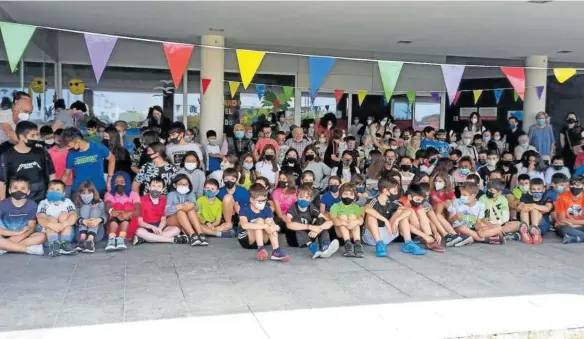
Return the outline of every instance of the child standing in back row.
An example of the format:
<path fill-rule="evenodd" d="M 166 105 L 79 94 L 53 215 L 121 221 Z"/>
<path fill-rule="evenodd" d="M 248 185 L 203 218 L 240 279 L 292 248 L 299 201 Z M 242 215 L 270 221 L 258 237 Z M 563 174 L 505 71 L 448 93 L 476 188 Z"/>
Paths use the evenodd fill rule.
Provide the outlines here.
<path fill-rule="evenodd" d="M 220 147 L 218 144 L 217 137 L 217 133 L 213 130 L 208 130 L 206 134 L 208 143 L 205 147 L 205 151 L 207 155 L 208 159 L 207 164 L 207 175 L 222 168 L 220 166 L 222 157 Z"/>

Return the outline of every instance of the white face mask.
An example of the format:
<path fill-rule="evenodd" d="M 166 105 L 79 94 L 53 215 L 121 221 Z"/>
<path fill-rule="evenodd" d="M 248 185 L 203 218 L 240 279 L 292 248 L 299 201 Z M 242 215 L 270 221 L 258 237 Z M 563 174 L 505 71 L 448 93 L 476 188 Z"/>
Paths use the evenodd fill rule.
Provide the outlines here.
<path fill-rule="evenodd" d="M 524 193 L 527 193 L 529 190 L 530 186 L 528 185 L 524 185 L 520 186 L 520 190 Z"/>
<path fill-rule="evenodd" d="M 184 166 L 186 170 L 191 171 L 195 170 L 196 169 L 198 164 L 197 163 L 189 162 L 185 162 Z"/>
<path fill-rule="evenodd" d="M 265 208 L 266 204 L 266 202 L 261 203 L 259 202 L 255 202 L 254 205 L 255 208 L 259 210 L 263 210 Z"/>
<path fill-rule="evenodd" d="M 28 121 L 30 118 L 30 114 L 26 113 L 19 113 L 18 115 L 18 119 L 21 121 Z"/>
<path fill-rule="evenodd" d="M 470 139 L 463 139 L 463 141 L 464 145 L 469 146 L 471 144 L 472 140 Z"/>
<path fill-rule="evenodd" d="M 440 190 L 444 188 L 445 184 L 442 182 L 435 182 L 435 188 L 436 190 Z"/>
<path fill-rule="evenodd" d="M 475 118 L 474 118 L 470 121 L 474 124 L 475 124 L 479 121 Z"/>
<path fill-rule="evenodd" d="M 45 143 L 48 145 L 52 145 L 56 142 L 55 141 L 54 139 L 49 139 L 45 140 Z"/>
<path fill-rule="evenodd" d="M 221 170 L 226 170 L 227 168 L 231 168 L 231 164 L 229 163 L 222 162 L 220 165 Z"/>
<path fill-rule="evenodd" d="M 383 126 L 385 126 L 387 123 L 387 121 L 385 120 L 383 120 L 379 123 Z"/>
<path fill-rule="evenodd" d="M 189 193 L 189 187 L 187 186 L 180 185 L 179 187 L 178 185 L 176 191 L 180 194 L 185 194 Z"/>
<path fill-rule="evenodd" d="M 502 138 L 498 135 L 496 135 L 492 138 L 496 141 L 498 141 Z"/>

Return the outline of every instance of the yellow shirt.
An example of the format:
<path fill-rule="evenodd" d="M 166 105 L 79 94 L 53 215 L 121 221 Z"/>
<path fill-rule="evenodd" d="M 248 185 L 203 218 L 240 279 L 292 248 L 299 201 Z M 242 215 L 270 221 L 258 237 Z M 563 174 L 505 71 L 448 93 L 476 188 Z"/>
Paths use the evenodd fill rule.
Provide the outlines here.
<path fill-rule="evenodd" d="M 249 190 L 249 189 L 252 184 L 251 178 L 250 177 L 250 173 L 244 173 L 244 179 L 242 184 L 239 185 L 243 187 L 247 190 Z"/>
<path fill-rule="evenodd" d="M 206 196 L 202 196 L 197 199 L 197 204 L 199 208 L 198 213 L 200 218 L 203 223 L 208 222 L 214 223 L 222 218 L 222 202 L 218 198 L 214 198 L 211 202 Z"/>

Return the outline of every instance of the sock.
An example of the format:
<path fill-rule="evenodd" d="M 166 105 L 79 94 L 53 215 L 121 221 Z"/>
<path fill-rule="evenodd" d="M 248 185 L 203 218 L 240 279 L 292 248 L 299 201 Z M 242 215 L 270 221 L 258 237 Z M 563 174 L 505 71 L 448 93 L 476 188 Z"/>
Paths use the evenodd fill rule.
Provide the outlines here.
<path fill-rule="evenodd" d="M 119 233 L 119 237 L 124 238 L 126 238 L 126 234 L 128 234 L 124 231 L 120 231 Z"/>
<path fill-rule="evenodd" d="M 258 246 L 258 251 L 260 251 L 264 249 L 264 248 L 263 244 L 262 246 Z"/>
<path fill-rule="evenodd" d="M 217 232 L 216 235 L 216 237 L 221 237 L 222 233 L 223 232 Z"/>
<path fill-rule="evenodd" d="M 57 234 L 50 234 L 48 237 L 49 244 L 50 243 L 52 243 L 59 240 L 59 238 Z"/>
<path fill-rule="evenodd" d="M 192 238 L 196 236 L 197 234 L 193 232 L 193 233 L 190 234 L 189 237 Z"/>
<path fill-rule="evenodd" d="M 116 234 L 114 233 L 109 233 L 109 239 L 116 238 Z"/>

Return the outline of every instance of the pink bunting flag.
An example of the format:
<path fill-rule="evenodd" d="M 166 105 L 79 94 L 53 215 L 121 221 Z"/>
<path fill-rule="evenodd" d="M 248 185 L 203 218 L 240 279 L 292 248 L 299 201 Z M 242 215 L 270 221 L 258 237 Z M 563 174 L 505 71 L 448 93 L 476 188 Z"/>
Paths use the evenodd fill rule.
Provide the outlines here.
<path fill-rule="evenodd" d="M 523 67 L 501 67 L 502 72 L 503 72 L 521 99 L 524 100 L 525 88 L 525 71 Z"/>
<path fill-rule="evenodd" d="M 91 63 L 97 84 L 99 82 L 108 61 L 116 44 L 118 38 L 114 36 L 96 34 L 84 33 L 85 40 Z"/>
<path fill-rule="evenodd" d="M 453 99 L 452 105 L 457 105 L 457 103 L 459 100 L 461 95 L 461 91 L 457 91 Z"/>

